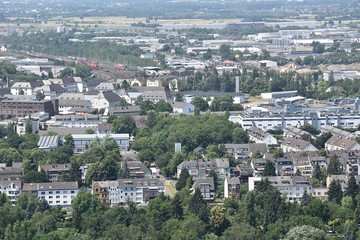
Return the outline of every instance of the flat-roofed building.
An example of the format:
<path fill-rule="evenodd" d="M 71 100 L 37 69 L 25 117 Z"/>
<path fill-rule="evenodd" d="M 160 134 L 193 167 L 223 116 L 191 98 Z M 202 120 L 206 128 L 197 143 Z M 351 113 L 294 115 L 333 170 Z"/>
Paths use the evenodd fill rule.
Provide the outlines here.
<path fill-rule="evenodd" d="M 70 207 L 72 201 L 79 192 L 78 183 L 76 182 L 53 182 L 51 183 L 24 183 L 22 190 L 25 193 L 29 194 L 33 194 L 39 198 L 39 199 L 43 199 L 47 201 L 50 206 L 66 207 Z"/>

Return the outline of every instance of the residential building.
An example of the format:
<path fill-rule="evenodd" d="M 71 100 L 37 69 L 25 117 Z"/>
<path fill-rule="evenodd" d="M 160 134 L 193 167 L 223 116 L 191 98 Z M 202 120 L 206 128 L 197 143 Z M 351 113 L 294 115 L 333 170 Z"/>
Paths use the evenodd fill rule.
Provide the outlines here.
<path fill-rule="evenodd" d="M 230 176 L 231 172 L 231 169 L 229 164 L 229 160 L 226 158 L 217 158 L 207 161 L 203 160 L 191 161 L 184 161 L 180 164 L 177 167 L 177 178 L 179 178 L 181 173 L 182 169 L 186 169 L 189 173 L 192 178 L 194 179 L 207 177 L 211 170 L 214 170 L 217 174 L 219 180 L 223 180 L 226 176 Z"/>
<path fill-rule="evenodd" d="M 203 198 L 203 200 L 212 202 L 214 200 L 215 190 L 214 178 L 212 177 L 208 177 L 204 178 L 200 178 L 196 179 L 196 180 L 192 186 L 193 192 L 193 193 L 197 190 L 195 189 L 199 189 L 201 194 Z"/>
<path fill-rule="evenodd" d="M 103 82 L 99 83 L 95 88 L 95 90 L 102 92 L 105 91 L 111 91 L 115 90 L 114 85 L 113 83 Z"/>
<path fill-rule="evenodd" d="M 12 163 L 14 164 L 10 167 L 6 167 L 6 164 L 0 164 L 0 181 L 8 181 L 17 180 L 21 180 L 24 174 L 24 170 L 22 166 L 22 163 Z"/>
<path fill-rule="evenodd" d="M 109 107 L 114 107 L 118 104 L 120 100 L 120 96 L 115 93 L 111 91 L 106 91 L 99 93 L 96 97 L 91 100 L 91 104 L 92 108 L 99 109 L 97 110 L 103 109 L 107 109 L 107 111 Z"/>
<path fill-rule="evenodd" d="M 229 120 L 235 123 L 239 123 L 244 129 L 248 129 L 254 126 L 258 127 L 265 131 L 272 130 L 283 130 L 289 126 L 300 127 L 304 125 L 310 125 L 318 130 L 327 125 L 332 126 L 338 126 L 344 128 L 354 128 L 360 124 L 360 115 L 356 113 L 320 112 L 295 113 L 281 113 L 269 112 L 267 113 L 263 112 L 258 114 L 254 113 L 239 113 L 233 116 L 229 116 Z"/>
<path fill-rule="evenodd" d="M 331 135 L 335 135 L 339 137 L 347 138 L 349 139 L 353 137 L 353 134 L 347 131 L 345 131 L 343 130 L 332 126 L 326 125 L 321 128 L 321 132 L 324 133 L 328 133 L 326 132 L 333 134 Z"/>
<path fill-rule="evenodd" d="M 89 100 L 85 99 L 85 97 L 83 93 L 63 93 L 58 97 L 59 101 L 59 111 L 62 112 L 67 112 L 71 110 L 72 109 L 91 109 L 91 103 Z"/>
<path fill-rule="evenodd" d="M 99 84 L 103 82 L 103 81 L 98 78 L 91 78 L 90 80 L 86 81 L 84 81 L 84 91 L 86 92 L 90 92 L 94 91 Z"/>
<path fill-rule="evenodd" d="M 329 151 L 343 150 L 347 151 L 360 150 L 360 144 L 353 140 L 342 137 L 341 137 L 334 135 L 331 138 L 326 141 L 325 145 L 325 149 Z"/>
<path fill-rule="evenodd" d="M 93 141 L 98 138 L 101 143 L 105 138 L 113 138 L 119 147 L 120 151 L 127 151 L 129 148 L 129 138 L 130 140 L 129 134 L 72 134 L 72 136 L 74 140 L 75 148 L 74 152 L 77 153 L 81 153 L 86 152 L 91 141 Z"/>
<path fill-rule="evenodd" d="M 286 152 L 300 152 L 317 151 L 318 149 L 313 145 L 309 142 L 301 139 L 289 137 L 285 138 L 287 139 L 284 139 L 280 146 L 283 151 Z"/>
<path fill-rule="evenodd" d="M 233 177 L 231 178 L 225 177 L 224 184 L 224 198 L 228 198 L 230 197 L 240 199 L 240 181 L 239 177 Z"/>
<path fill-rule="evenodd" d="M 15 205 L 17 201 L 17 197 L 21 194 L 21 189 L 22 185 L 20 180 L 9 180 L 3 181 L 5 180 L 0 180 L 0 193 L 5 194 L 8 198 L 11 204 L 14 205 Z"/>
<path fill-rule="evenodd" d="M 51 100 L 55 99 L 60 95 L 65 92 L 65 90 L 61 85 L 57 84 L 52 84 L 50 85 L 45 85 L 38 87 L 35 88 L 33 92 L 35 93 L 35 94 L 39 92 L 43 94 L 46 97 L 43 99 L 47 100 Z"/>
<path fill-rule="evenodd" d="M 322 187 L 316 187 L 316 188 L 314 187 L 313 189 L 312 196 L 320 200 L 325 201 L 328 199 L 328 188 Z"/>
<path fill-rule="evenodd" d="M 185 113 L 190 114 L 188 113 L 193 113 L 195 109 L 195 106 L 193 104 L 184 102 L 175 102 L 172 104 L 173 112 L 176 113 Z"/>
<path fill-rule="evenodd" d="M 313 189 L 310 183 L 309 179 L 303 176 L 277 176 L 273 177 L 249 177 L 249 192 L 255 189 L 256 184 L 263 180 L 268 179 L 273 187 L 274 187 L 285 197 L 288 202 L 295 203 L 301 203 L 304 193 L 307 192 L 307 194 L 312 195 Z"/>
<path fill-rule="evenodd" d="M 165 192 L 165 190 L 163 182 L 156 178 L 139 178 L 135 179 L 120 179 L 112 181 L 93 182 L 92 187 L 92 194 L 98 198 L 102 202 L 108 204 L 112 207 L 126 204 L 127 201 L 131 201 L 137 204 L 142 205 L 146 205 L 148 201 L 156 197 Z"/>
<path fill-rule="evenodd" d="M 295 127 L 291 126 L 287 126 L 284 130 L 284 137 L 299 138 L 300 138 L 305 135 L 309 135 L 312 138 L 314 138 L 311 134 L 305 131 Z"/>
<path fill-rule="evenodd" d="M 257 152 L 258 152 L 262 155 L 264 155 L 267 151 L 267 145 L 264 143 L 249 143 L 247 144 L 223 144 L 223 145 L 225 149 L 228 153 L 233 154 L 235 159 L 246 159 L 251 157 L 251 155 Z"/>
<path fill-rule="evenodd" d="M 65 207 L 70 207 L 72 202 L 73 198 L 75 198 L 79 191 L 78 184 L 77 182 L 51 182 L 49 183 L 24 183 L 22 191 L 28 194 L 32 194 L 38 197 L 38 198 L 46 200 L 50 206 Z"/>
<path fill-rule="evenodd" d="M 262 176 L 262 172 L 264 171 L 266 163 L 267 160 L 264 158 L 259 158 L 255 159 L 252 159 L 251 162 L 251 166 L 253 170 L 253 174 L 255 177 L 259 177 Z"/>
<path fill-rule="evenodd" d="M 33 90 L 36 89 L 38 87 L 44 86 L 42 81 L 33 81 L 31 82 L 15 82 L 11 87 L 10 91 L 12 95 L 35 95 L 36 92 Z"/>
<path fill-rule="evenodd" d="M 264 143 L 268 146 L 273 146 L 277 145 L 277 139 L 271 135 L 272 134 L 266 132 L 259 128 L 255 127 L 250 127 L 247 131 L 249 135 L 251 141 L 253 141 L 256 143 Z"/>
<path fill-rule="evenodd" d="M 127 161 L 125 166 L 125 162 L 122 162 L 122 168 L 126 167 L 129 174 L 129 178 L 151 178 L 152 176 L 151 171 L 140 161 Z"/>
<path fill-rule="evenodd" d="M 64 164 L 55 164 L 39 165 L 38 169 L 39 173 L 43 171 L 46 175 L 48 179 L 49 182 L 60 182 L 64 180 L 64 176 L 70 172 L 71 168 L 72 165 L 68 163 Z"/>

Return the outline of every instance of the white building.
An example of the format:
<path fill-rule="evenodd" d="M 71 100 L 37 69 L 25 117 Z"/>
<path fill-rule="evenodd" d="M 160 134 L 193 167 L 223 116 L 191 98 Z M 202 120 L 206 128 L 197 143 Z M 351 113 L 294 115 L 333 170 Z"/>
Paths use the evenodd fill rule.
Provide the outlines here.
<path fill-rule="evenodd" d="M 52 206 L 67 207 L 71 206 L 72 199 L 78 194 L 79 190 L 77 182 L 52 182 L 50 183 L 24 183 L 23 188 L 23 192 L 29 194 L 33 194 L 41 199 L 45 199 L 51 207 Z"/>
<path fill-rule="evenodd" d="M 155 178 L 139 178 L 135 179 L 119 179 L 115 181 L 103 181 L 93 182 L 92 189 L 92 194 L 96 196 L 101 202 L 108 204 L 112 207 L 126 204 L 127 201 L 130 201 L 140 205 L 146 205 L 148 201 L 156 197 L 165 192 L 164 184 L 159 179 Z"/>
<path fill-rule="evenodd" d="M 289 126 L 300 127 L 304 125 L 310 125 L 319 130 L 324 126 L 328 125 L 333 126 L 338 126 L 344 128 L 354 128 L 360 124 L 360 114 L 346 114 L 334 113 L 316 112 L 306 114 L 275 114 L 277 113 L 267 114 L 264 113 L 260 114 L 241 114 L 234 116 L 230 116 L 229 119 L 232 122 L 241 124 L 244 129 L 248 129 L 254 126 L 258 127 L 265 131 L 272 130 L 284 129 Z"/>
<path fill-rule="evenodd" d="M 193 104 L 184 102 L 175 102 L 172 104 L 173 110 L 173 112 L 176 113 L 190 113 L 194 112 L 195 108 L 195 106 Z"/>
<path fill-rule="evenodd" d="M 301 176 L 277 176 L 273 177 L 249 177 L 249 192 L 255 189 L 256 184 L 263 180 L 268 179 L 273 187 L 275 187 L 286 199 L 288 201 L 292 203 L 301 203 L 302 198 L 305 191 L 310 195 L 312 195 L 313 189 L 308 178 Z"/>
<path fill-rule="evenodd" d="M 296 90 L 294 91 L 289 91 L 273 92 L 261 93 L 261 97 L 264 99 L 273 99 L 286 98 L 293 97 L 297 95 L 297 91 Z"/>
<path fill-rule="evenodd" d="M 97 110 L 103 109 L 107 109 L 110 107 L 114 107 L 118 104 L 120 100 L 120 96 L 115 93 L 111 91 L 105 91 L 107 92 L 103 92 L 99 93 L 95 98 L 94 97 L 91 101 L 92 108 L 99 109 Z"/>
<path fill-rule="evenodd" d="M 250 140 L 255 142 L 256 143 L 264 143 L 269 146 L 277 145 L 277 139 L 270 134 L 266 132 L 259 128 L 255 127 L 251 127 L 247 129 L 248 135 L 249 133 Z"/>
<path fill-rule="evenodd" d="M 318 149 L 313 145 L 309 142 L 298 138 L 287 137 L 287 138 L 283 140 L 282 144 L 280 146 L 283 150 L 285 152 L 300 152 L 317 151 Z"/>
<path fill-rule="evenodd" d="M 2 193 L 6 195 L 9 199 L 11 204 L 14 205 L 16 204 L 17 198 L 21 193 L 21 181 L 19 180 L 9 180 L 7 181 L 0 181 L 0 193 Z"/>
<path fill-rule="evenodd" d="M 89 144 L 93 141 L 99 140 L 101 144 L 101 142 L 105 140 L 103 139 L 110 138 L 115 140 L 115 141 L 119 147 L 120 151 L 128 151 L 129 147 L 129 134 L 72 134 L 72 136 L 74 140 L 75 148 L 74 152 L 77 153 L 82 153 L 88 150 Z"/>
<path fill-rule="evenodd" d="M 347 151 L 360 150 L 360 144 L 353 140 L 338 136 L 334 135 L 331 138 L 326 141 L 325 145 L 325 149 L 329 151 L 343 150 Z"/>

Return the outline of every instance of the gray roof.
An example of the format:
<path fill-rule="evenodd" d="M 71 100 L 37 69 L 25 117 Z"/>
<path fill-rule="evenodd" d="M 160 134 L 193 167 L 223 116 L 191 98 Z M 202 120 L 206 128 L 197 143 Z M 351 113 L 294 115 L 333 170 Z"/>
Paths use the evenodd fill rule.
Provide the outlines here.
<path fill-rule="evenodd" d="M 45 171 L 54 170 L 60 170 L 65 171 L 70 169 L 72 165 L 68 163 L 64 164 L 52 164 L 42 165 L 38 166 L 41 167 L 39 168 Z"/>
<path fill-rule="evenodd" d="M 141 108 L 138 106 L 128 106 L 126 107 L 109 107 L 109 113 L 112 114 L 122 114 L 131 113 L 135 113 L 137 114 L 141 112 Z"/>
<path fill-rule="evenodd" d="M 45 135 L 50 132 L 54 132 L 61 136 L 63 136 L 67 134 L 86 134 L 86 130 L 89 129 L 93 129 L 91 130 L 96 131 L 96 127 L 86 127 L 88 128 L 82 127 L 75 127 L 71 128 L 67 127 L 59 127 L 49 126 L 47 131 L 41 131 L 40 130 L 39 135 Z"/>
<path fill-rule="evenodd" d="M 21 181 L 19 180 L 1 180 L 0 182 L 0 186 L 7 187 L 13 183 L 20 188 L 21 188 Z"/>
<path fill-rule="evenodd" d="M 38 147 L 41 148 L 55 148 L 59 146 L 59 136 L 41 136 L 38 142 Z"/>
<path fill-rule="evenodd" d="M 127 161 L 127 167 L 130 172 L 136 172 L 140 171 L 145 173 L 146 172 L 150 172 L 150 170 L 140 161 Z"/>
<path fill-rule="evenodd" d="M 208 177 L 204 178 L 200 178 L 195 181 L 192 187 L 194 189 L 201 187 L 199 186 L 202 185 L 206 184 L 210 185 L 211 188 L 214 188 L 215 187 L 214 182 L 214 178 L 212 177 Z"/>
<path fill-rule="evenodd" d="M 85 81 L 84 84 L 85 85 L 88 87 L 95 87 L 99 85 L 99 84 L 103 82 L 103 81 L 98 78 L 93 78 L 88 81 Z"/>
<path fill-rule="evenodd" d="M 231 185 L 240 185 L 240 179 L 237 177 L 231 177 L 233 178 L 228 178 L 228 184 Z"/>
<path fill-rule="evenodd" d="M 309 142 L 301 139 L 296 138 L 288 137 L 282 142 L 282 144 L 280 145 L 287 146 L 297 149 L 302 150 L 309 145 L 313 145 Z"/>
<path fill-rule="evenodd" d="M 112 91 L 107 91 L 102 93 L 105 99 L 109 102 L 116 102 L 120 100 L 120 96 L 115 93 Z"/>
<path fill-rule="evenodd" d="M 23 190 L 24 192 L 29 191 L 56 190 L 77 190 L 78 188 L 78 183 L 76 182 L 52 182 L 50 183 L 24 183 L 23 188 Z"/>
<path fill-rule="evenodd" d="M 50 86 L 49 84 L 50 91 L 54 91 L 59 93 L 60 92 L 64 92 L 65 90 L 61 85 L 57 84 L 51 84 Z"/>

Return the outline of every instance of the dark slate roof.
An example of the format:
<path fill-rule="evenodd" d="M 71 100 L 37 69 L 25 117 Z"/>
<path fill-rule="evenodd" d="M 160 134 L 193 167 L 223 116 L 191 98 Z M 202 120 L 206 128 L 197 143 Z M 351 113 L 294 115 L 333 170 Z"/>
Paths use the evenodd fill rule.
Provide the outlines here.
<path fill-rule="evenodd" d="M 65 92 L 65 90 L 61 85 L 57 84 L 52 84 L 49 86 L 50 90 L 50 91 L 54 91 L 59 93 L 60 92 Z"/>
<path fill-rule="evenodd" d="M 32 81 L 31 83 L 30 81 L 31 88 L 34 89 L 34 88 L 43 86 L 45 84 L 41 81 Z"/>
<path fill-rule="evenodd" d="M 106 100 L 110 102 L 116 102 L 120 100 L 120 96 L 115 93 L 112 91 L 105 91 L 107 92 L 103 92 L 103 95 Z"/>
<path fill-rule="evenodd" d="M 76 83 L 73 77 L 68 77 L 70 78 L 62 78 L 63 85 L 64 84 Z"/>
<path fill-rule="evenodd" d="M 95 87 L 99 85 L 99 84 L 103 82 L 103 81 L 98 78 L 93 78 L 88 81 L 84 82 L 84 84 L 88 87 Z"/>

